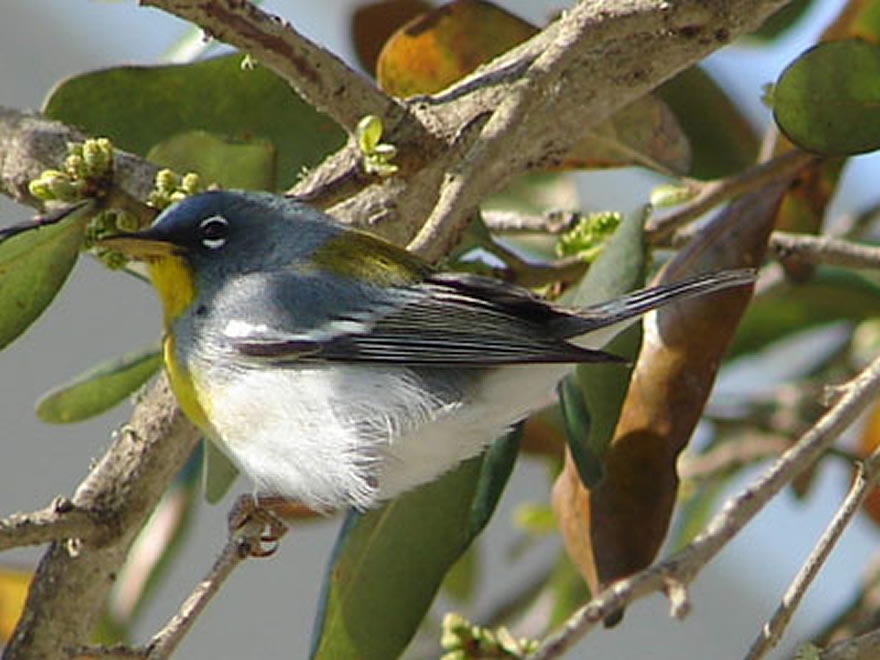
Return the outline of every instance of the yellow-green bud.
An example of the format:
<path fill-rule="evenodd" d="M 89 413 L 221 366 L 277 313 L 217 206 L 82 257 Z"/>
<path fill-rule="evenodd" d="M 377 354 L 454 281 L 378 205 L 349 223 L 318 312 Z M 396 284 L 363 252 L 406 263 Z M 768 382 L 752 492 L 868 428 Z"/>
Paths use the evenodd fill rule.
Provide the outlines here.
<path fill-rule="evenodd" d="M 470 627 L 470 623 L 460 614 L 455 612 L 449 612 L 445 614 L 442 623 L 443 630 L 449 630 L 459 632 L 459 633 L 468 631 Z"/>
<path fill-rule="evenodd" d="M 56 170 L 47 170 L 42 173 L 40 179 L 46 184 L 51 199 L 62 201 L 75 201 L 79 199 L 80 188 L 66 173 Z"/>
<path fill-rule="evenodd" d="M 381 139 L 383 131 L 383 127 L 381 119 L 377 116 L 373 115 L 366 115 L 358 122 L 355 133 L 359 149 L 365 154 L 371 154 L 379 143 Z"/>
<path fill-rule="evenodd" d="M 105 248 L 96 248 L 94 253 L 96 258 L 100 260 L 107 267 L 114 270 L 122 268 L 128 263 L 128 259 L 123 253 Z"/>
<path fill-rule="evenodd" d="M 177 176 L 171 169 L 162 169 L 156 174 L 155 185 L 157 190 L 170 192 L 176 189 L 178 181 Z"/>
<path fill-rule="evenodd" d="M 81 178 L 85 176 L 86 172 L 84 164 L 84 159 L 81 155 L 71 154 L 65 159 L 64 164 L 65 171 L 71 178 Z"/>
<path fill-rule="evenodd" d="M 680 204 L 693 198 L 698 192 L 695 188 L 685 185 L 681 185 L 661 184 L 652 189 L 650 196 L 650 204 L 654 207 L 660 208 L 672 206 Z"/>
<path fill-rule="evenodd" d="M 38 199 L 46 201 L 53 199 L 48 183 L 40 179 L 34 179 L 29 182 L 28 187 L 30 194 Z"/>
<path fill-rule="evenodd" d="M 104 138 L 86 140 L 83 144 L 83 158 L 85 165 L 87 176 L 94 177 L 99 177 L 105 175 L 112 165 L 112 146 L 109 140 Z"/>
<path fill-rule="evenodd" d="M 139 230 L 139 224 L 137 218 L 130 213 L 120 210 L 115 215 L 115 226 L 119 231 L 132 232 Z"/>
<path fill-rule="evenodd" d="M 397 155 L 397 149 L 394 145 L 386 143 L 382 143 L 375 146 L 373 153 L 374 155 L 383 159 L 384 160 L 391 160 Z"/>
<path fill-rule="evenodd" d="M 190 172 L 183 176 L 181 184 L 181 188 L 187 195 L 191 195 L 201 191 L 202 187 L 200 176 L 196 173 Z"/>
<path fill-rule="evenodd" d="M 83 143 L 79 142 L 67 142 L 66 145 L 67 151 L 69 156 L 77 156 L 82 157 L 83 153 Z"/>
<path fill-rule="evenodd" d="M 464 641 L 458 633 L 452 630 L 444 629 L 441 636 L 440 643 L 442 648 L 446 650 L 453 650 L 461 648 L 464 646 Z"/>
<path fill-rule="evenodd" d="M 461 649 L 455 649 L 457 650 L 452 650 L 440 656 L 440 660 L 469 660 L 469 655 L 465 650 Z"/>

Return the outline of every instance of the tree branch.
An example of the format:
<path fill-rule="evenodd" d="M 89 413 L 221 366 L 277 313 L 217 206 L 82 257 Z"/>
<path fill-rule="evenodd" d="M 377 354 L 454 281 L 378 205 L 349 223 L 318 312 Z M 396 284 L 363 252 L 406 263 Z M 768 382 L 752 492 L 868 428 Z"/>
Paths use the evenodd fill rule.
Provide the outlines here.
<path fill-rule="evenodd" d="M 145 0 L 195 22 L 215 36 L 240 47 L 284 77 L 309 101 L 348 127 L 367 112 L 380 115 L 386 124 L 385 140 L 398 146 L 401 169 L 395 177 L 352 185 L 349 196 L 329 208 L 340 220 L 364 225 L 394 241 L 407 244 L 431 215 L 431 226 L 420 241 L 433 256 L 445 252 L 458 235 L 477 202 L 522 172 L 558 162 L 588 129 L 686 67 L 758 25 L 787 0 L 689 0 L 673 3 L 657 0 L 582 1 L 526 43 L 499 58 L 470 77 L 432 97 L 416 97 L 398 102 L 409 111 L 396 116 L 396 105 L 364 79 L 284 25 L 246 3 L 230 0 L 206 0 L 197 4 L 180 0 Z M 320 186 L 332 187 L 331 182 L 352 181 L 353 148 L 350 144 L 345 154 L 328 159 L 295 191 L 322 205 Z M 432 215 L 441 187 L 445 201 Z M 428 236 L 434 236 L 438 246 L 427 248 Z M 527 68 L 536 79 L 520 80 Z M 494 121 L 482 130 L 494 107 Z"/>
<path fill-rule="evenodd" d="M 858 465 L 857 475 L 846 497 L 783 596 L 777 609 L 753 642 L 746 656 L 746 660 L 759 660 L 777 644 L 790 620 L 810 585 L 827 559 L 839 538 L 859 509 L 867 494 L 876 481 L 880 470 L 880 450 L 876 450 L 868 459 Z"/>
<path fill-rule="evenodd" d="M 678 596 L 672 607 L 682 602 L 682 586 L 691 582 L 698 573 L 786 484 L 811 465 L 880 393 L 880 357 L 840 389 L 841 394 L 836 403 L 798 441 L 755 481 L 726 503 L 724 507 L 689 545 L 668 558 L 630 577 L 614 583 L 573 614 L 559 631 L 548 637 L 530 660 L 542 660 L 557 657 L 589 631 L 596 624 L 638 598 L 660 591 L 669 593 L 671 585 Z"/>
<path fill-rule="evenodd" d="M 660 217 L 650 219 L 645 228 L 646 239 L 650 242 L 657 243 L 685 224 L 698 218 L 718 204 L 760 187 L 770 181 L 782 179 L 793 174 L 815 160 L 816 156 L 797 150 L 790 150 L 774 158 L 724 179 L 706 182 L 697 182 L 693 184 L 698 191 L 696 196 L 673 211 Z M 673 239 L 673 243 L 679 242 Z"/>
<path fill-rule="evenodd" d="M 818 656 L 819 660 L 871 660 L 880 656 L 880 629 L 865 634 L 843 640 L 833 644 L 820 652 Z"/>
<path fill-rule="evenodd" d="M 88 136 L 59 122 L 52 121 L 38 115 L 0 106 L 0 192 L 23 204 L 34 207 L 42 207 L 42 202 L 33 197 L 28 190 L 29 181 L 38 177 L 44 169 L 59 169 L 67 154 L 67 143 L 81 141 Z M 145 200 L 153 187 L 158 168 L 145 160 L 117 149 L 114 153 L 114 184 L 120 193 L 134 199 Z"/>
<path fill-rule="evenodd" d="M 63 658 L 66 648 L 81 645 L 88 637 L 97 620 L 112 584 L 134 538 L 174 475 L 183 464 L 198 438 L 198 433 L 179 411 L 163 375 L 134 410 L 130 423 L 121 430 L 106 453 L 77 489 L 71 501 L 75 508 L 102 522 L 104 532 L 99 539 L 82 539 L 73 543 L 54 541 L 40 562 L 30 588 L 24 611 L 4 652 L 4 658 Z"/>
<path fill-rule="evenodd" d="M 207 35 L 234 46 L 256 58 L 260 63 L 270 68 L 313 106 L 331 117 L 351 134 L 362 116 L 369 114 L 380 116 L 389 123 L 400 121 L 405 113 L 404 107 L 394 99 L 381 91 L 370 81 L 347 66 L 341 59 L 297 32 L 289 22 L 264 11 L 252 3 L 239 0 L 141 0 L 142 5 L 156 7 L 198 25 Z"/>
<path fill-rule="evenodd" d="M 100 524 L 91 517 L 88 511 L 77 509 L 68 498 L 59 497 L 44 509 L 27 514 L 16 513 L 0 521 L 0 551 L 22 546 L 39 544 L 73 538 L 90 540 L 101 532 Z"/>
<path fill-rule="evenodd" d="M 795 256 L 804 262 L 816 264 L 822 263 L 854 268 L 880 268 L 880 247 L 824 236 L 818 236 L 777 231 L 771 235 L 769 245 L 779 258 Z"/>

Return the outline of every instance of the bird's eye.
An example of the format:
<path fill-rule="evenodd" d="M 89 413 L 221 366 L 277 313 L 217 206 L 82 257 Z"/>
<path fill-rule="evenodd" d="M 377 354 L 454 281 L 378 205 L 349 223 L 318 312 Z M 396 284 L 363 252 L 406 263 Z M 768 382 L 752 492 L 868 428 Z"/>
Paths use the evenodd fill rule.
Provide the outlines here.
<path fill-rule="evenodd" d="M 221 247 L 225 244 L 228 234 L 229 224 L 227 220 L 220 216 L 212 216 L 202 221 L 199 226 L 199 234 L 202 245 L 210 249 L 217 249 Z"/>

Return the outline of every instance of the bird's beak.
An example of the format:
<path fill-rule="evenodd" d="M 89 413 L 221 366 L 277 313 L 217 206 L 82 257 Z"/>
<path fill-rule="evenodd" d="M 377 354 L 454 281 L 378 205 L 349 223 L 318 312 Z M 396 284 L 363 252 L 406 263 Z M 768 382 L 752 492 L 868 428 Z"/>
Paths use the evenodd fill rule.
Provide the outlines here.
<path fill-rule="evenodd" d="M 97 245 L 121 252 L 131 258 L 143 260 L 150 260 L 180 254 L 181 248 L 150 228 L 140 232 L 130 233 L 122 233 L 101 239 L 96 242 Z"/>

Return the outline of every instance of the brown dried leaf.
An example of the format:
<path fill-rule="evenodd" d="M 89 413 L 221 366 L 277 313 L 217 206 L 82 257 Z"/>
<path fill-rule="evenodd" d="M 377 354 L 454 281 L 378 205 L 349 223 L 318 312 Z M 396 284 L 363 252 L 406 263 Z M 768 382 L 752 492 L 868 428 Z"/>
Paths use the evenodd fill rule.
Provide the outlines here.
<path fill-rule="evenodd" d="M 553 505 L 568 551 L 594 593 L 611 582 L 648 566 L 653 561 L 667 531 L 678 488 L 676 459 L 689 440 L 713 384 L 719 363 L 752 292 L 748 288 L 724 291 L 663 308 L 646 321 L 643 344 L 610 449 L 605 457 L 605 478 L 592 492 L 580 484 L 570 458 L 554 487 Z M 718 216 L 662 270 L 660 281 L 673 281 L 692 274 L 729 268 L 755 266 L 760 263 L 786 183 L 776 183 L 745 196 Z"/>

